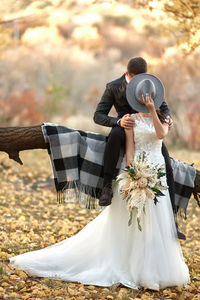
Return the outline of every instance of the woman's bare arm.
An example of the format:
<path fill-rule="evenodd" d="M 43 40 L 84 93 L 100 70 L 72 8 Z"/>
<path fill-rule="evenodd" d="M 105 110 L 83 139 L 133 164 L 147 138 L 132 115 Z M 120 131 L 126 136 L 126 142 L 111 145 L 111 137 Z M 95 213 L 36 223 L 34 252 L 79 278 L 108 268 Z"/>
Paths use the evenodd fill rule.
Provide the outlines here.
<path fill-rule="evenodd" d="M 132 162 L 134 155 L 134 128 L 129 128 L 131 129 L 125 129 L 126 141 L 126 166 L 130 166 L 131 161 Z"/>
<path fill-rule="evenodd" d="M 153 123 L 155 128 L 156 134 L 158 138 L 158 139 L 162 139 L 168 134 L 169 126 L 167 123 L 161 123 L 161 122 L 157 114 L 156 109 L 154 112 L 154 109 L 151 113 L 152 119 L 153 119 Z"/>
<path fill-rule="evenodd" d="M 154 105 L 154 101 L 153 100 L 149 94 L 147 94 L 145 98 L 142 96 L 143 103 L 147 106 L 152 117 L 153 123 L 155 128 L 156 134 L 159 139 L 162 139 L 168 134 L 169 126 L 167 123 L 161 123 L 160 119 L 159 118 Z"/>

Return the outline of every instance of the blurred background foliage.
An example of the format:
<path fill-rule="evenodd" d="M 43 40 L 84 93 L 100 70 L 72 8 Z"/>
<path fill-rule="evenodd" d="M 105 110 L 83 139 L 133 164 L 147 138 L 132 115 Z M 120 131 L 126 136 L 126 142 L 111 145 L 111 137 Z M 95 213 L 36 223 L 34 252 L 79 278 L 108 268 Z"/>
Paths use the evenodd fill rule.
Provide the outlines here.
<path fill-rule="evenodd" d="M 19 126 L 36 124 L 46 121 L 58 123 L 74 128 L 100 132 L 106 134 L 111 130 L 93 123 L 93 113 L 105 88 L 106 83 L 122 75 L 126 69 L 127 61 L 133 56 L 143 56 L 148 61 L 148 72 L 159 76 L 165 85 L 165 98 L 170 107 L 175 124 L 167 139 L 168 146 L 186 147 L 196 150 L 200 150 L 200 107 L 198 98 L 200 90 L 199 80 L 200 74 L 200 5 L 199 0 L 176 0 L 172 1 L 160 0 L 126 0 L 107 1 L 77 0 L 42 0 L 38 1 L 26 0 L 1 0 L 0 7 L 0 126 Z M 112 109 L 111 114 L 116 114 Z"/>

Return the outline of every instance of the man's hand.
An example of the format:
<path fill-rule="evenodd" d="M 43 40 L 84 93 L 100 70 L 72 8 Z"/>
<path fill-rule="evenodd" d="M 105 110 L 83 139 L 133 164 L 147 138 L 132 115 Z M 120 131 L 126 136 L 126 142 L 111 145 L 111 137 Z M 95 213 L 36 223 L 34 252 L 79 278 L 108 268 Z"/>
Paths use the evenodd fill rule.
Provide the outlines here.
<path fill-rule="evenodd" d="M 126 129 L 129 129 L 133 127 L 135 123 L 134 120 L 130 117 L 131 115 L 129 114 L 127 114 L 123 116 L 119 123 L 120 126 Z"/>
<path fill-rule="evenodd" d="M 169 129 L 171 129 L 173 125 L 173 121 L 171 117 L 170 116 L 166 116 L 165 121 L 165 123 L 167 123 L 169 127 Z"/>

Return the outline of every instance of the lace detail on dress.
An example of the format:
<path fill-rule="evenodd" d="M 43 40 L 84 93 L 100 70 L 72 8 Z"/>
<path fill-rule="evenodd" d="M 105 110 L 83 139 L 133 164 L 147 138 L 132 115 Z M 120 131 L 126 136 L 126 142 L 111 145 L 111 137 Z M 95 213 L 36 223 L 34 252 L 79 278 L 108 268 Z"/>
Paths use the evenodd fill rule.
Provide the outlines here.
<path fill-rule="evenodd" d="M 152 150 L 153 154 L 159 153 L 157 154 L 161 154 L 162 140 L 157 138 L 156 132 L 154 126 L 153 121 L 151 117 L 144 117 L 138 114 L 134 114 L 130 116 L 135 120 L 134 133 L 135 148 L 135 152 L 140 152 L 142 151 L 151 152 Z"/>

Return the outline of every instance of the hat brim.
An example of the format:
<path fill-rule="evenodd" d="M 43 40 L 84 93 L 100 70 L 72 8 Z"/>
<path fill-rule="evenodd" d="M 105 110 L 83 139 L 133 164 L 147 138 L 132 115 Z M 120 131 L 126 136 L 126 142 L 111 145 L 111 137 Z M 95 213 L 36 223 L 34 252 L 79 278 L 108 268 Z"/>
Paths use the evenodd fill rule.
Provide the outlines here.
<path fill-rule="evenodd" d="M 155 76 L 151 74 L 145 73 L 140 73 L 142 74 L 135 75 L 130 81 L 127 86 L 126 90 L 126 94 L 127 100 L 129 104 L 133 109 L 134 110 L 138 112 L 148 113 L 149 111 L 147 107 L 143 104 L 139 102 L 136 98 L 135 94 L 135 90 L 137 85 L 141 80 L 148 79 L 152 80 L 155 86 L 156 90 L 156 95 L 154 99 L 153 98 L 154 101 L 155 109 L 158 109 L 161 105 L 164 100 L 164 87 L 161 81 Z"/>

